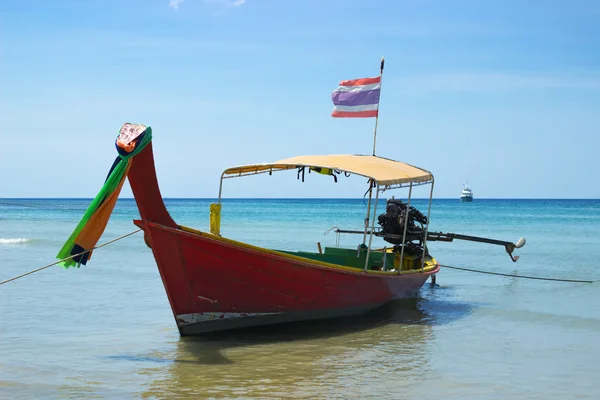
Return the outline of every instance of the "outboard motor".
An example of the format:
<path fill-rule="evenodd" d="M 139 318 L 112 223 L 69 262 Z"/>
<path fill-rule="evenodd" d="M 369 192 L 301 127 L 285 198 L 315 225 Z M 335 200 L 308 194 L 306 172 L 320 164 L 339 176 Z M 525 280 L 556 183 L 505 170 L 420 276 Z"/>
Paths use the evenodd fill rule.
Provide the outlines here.
<path fill-rule="evenodd" d="M 427 217 L 418 210 L 412 206 L 408 207 L 402 200 L 392 198 L 387 200 L 386 205 L 386 212 L 378 216 L 378 223 L 382 228 L 382 234 L 385 241 L 395 245 L 401 245 L 405 224 L 407 224 L 406 233 L 406 242 L 422 239 L 423 233 L 423 225 L 427 223 Z M 416 221 L 420 226 L 415 225 Z"/>

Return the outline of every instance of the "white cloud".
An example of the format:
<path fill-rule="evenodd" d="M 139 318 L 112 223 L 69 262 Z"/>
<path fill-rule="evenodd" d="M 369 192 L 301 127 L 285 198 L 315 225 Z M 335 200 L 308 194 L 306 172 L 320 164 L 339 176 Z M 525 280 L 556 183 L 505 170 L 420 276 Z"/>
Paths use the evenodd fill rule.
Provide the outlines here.
<path fill-rule="evenodd" d="M 239 7 L 245 4 L 246 0 L 205 0 L 206 3 L 220 4 L 221 5 L 229 7 Z"/>
<path fill-rule="evenodd" d="M 169 7 L 174 8 L 172 9 L 178 10 L 179 6 L 184 0 L 170 0 L 169 3 Z"/>
<path fill-rule="evenodd" d="M 205 0 L 206 3 L 220 4 L 220 5 L 228 7 L 239 7 L 245 4 L 247 0 Z M 181 3 L 182 3 L 186 0 L 170 0 L 169 3 L 169 7 L 174 8 L 172 9 L 178 10 Z"/>

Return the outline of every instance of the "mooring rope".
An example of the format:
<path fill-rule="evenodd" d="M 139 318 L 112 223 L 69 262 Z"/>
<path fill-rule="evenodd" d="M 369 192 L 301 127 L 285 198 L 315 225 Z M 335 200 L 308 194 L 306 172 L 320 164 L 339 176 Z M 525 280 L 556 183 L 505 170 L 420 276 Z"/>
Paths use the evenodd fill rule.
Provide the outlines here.
<path fill-rule="evenodd" d="M 470 272 L 493 275 L 511 277 L 516 278 L 564 282 L 585 283 L 593 283 L 596 281 L 590 280 L 581 280 L 569 279 L 555 278 L 541 277 L 521 275 L 501 273 L 481 270 L 445 265 L 439 264 L 440 267 Z M 2 285 L 53 266 L 65 261 L 92 251 L 99 248 L 103 247 L 125 238 L 141 231 L 143 229 L 138 229 L 101 244 L 89 250 L 87 250 L 71 256 L 43 266 L 28 272 L 0 282 L 0 285 Z M 325 233 L 325 235 L 330 232 L 333 227 Z"/>
<path fill-rule="evenodd" d="M 499 273 L 495 272 L 472 269 L 467 268 L 444 265 L 440 265 L 440 267 L 478 273 L 503 276 L 518 278 L 527 279 L 543 280 L 552 281 L 568 282 L 583 283 L 593 283 L 596 281 L 588 280 L 580 280 L 568 279 L 554 278 L 540 277 L 530 276 L 511 274 Z"/>
<path fill-rule="evenodd" d="M 65 261 L 84 254 L 105 246 L 132 235 L 142 230 L 143 229 L 138 229 L 131 232 L 111 240 L 97 246 L 89 250 L 86 250 L 80 253 L 73 255 L 36 269 L 20 275 L 14 277 L 0 282 L 0 285 L 10 282 L 23 277 L 45 269 L 58 264 Z"/>

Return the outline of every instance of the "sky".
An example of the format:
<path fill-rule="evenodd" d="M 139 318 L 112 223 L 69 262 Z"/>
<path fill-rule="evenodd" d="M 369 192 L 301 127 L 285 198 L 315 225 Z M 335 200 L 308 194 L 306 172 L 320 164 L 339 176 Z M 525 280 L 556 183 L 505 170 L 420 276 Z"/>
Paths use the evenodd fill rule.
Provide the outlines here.
<path fill-rule="evenodd" d="M 589 1 L 303 0 L 23 0 L 0 2 L 0 197 L 95 197 L 116 155 L 114 144 L 120 126 L 127 121 L 152 126 L 157 173 L 164 197 L 216 197 L 221 172 L 229 166 L 266 162 L 303 154 L 371 154 L 375 119 L 333 119 L 331 94 L 341 80 L 378 76 L 380 57 L 385 57 L 377 135 L 377 154 L 424 168 L 435 175 L 434 198 L 458 198 L 464 182 L 468 181 L 476 198 L 600 198 L 598 151 L 600 144 L 600 1 Z M 367 188 L 365 178 L 343 178 L 336 185 L 330 177 L 314 174 L 302 184 L 293 171 L 276 175 L 227 180 L 223 197 L 361 197 Z M 427 197 L 429 188 L 417 188 L 414 196 Z M 127 184 L 120 197 L 132 197 Z"/>

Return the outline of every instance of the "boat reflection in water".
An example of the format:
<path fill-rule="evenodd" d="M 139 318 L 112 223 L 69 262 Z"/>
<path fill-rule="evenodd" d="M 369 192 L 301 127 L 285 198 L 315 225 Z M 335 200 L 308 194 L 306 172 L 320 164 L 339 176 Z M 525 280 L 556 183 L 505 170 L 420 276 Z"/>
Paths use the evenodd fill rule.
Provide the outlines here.
<path fill-rule="evenodd" d="M 393 302 L 381 308 L 359 317 L 285 324 L 275 327 L 260 327 L 237 331 L 221 332 L 203 338 L 183 337 L 178 340 L 172 353 L 161 355 L 166 359 L 172 360 L 170 364 L 159 363 L 156 368 L 147 369 L 142 373 L 158 376 L 141 396 L 145 398 L 281 398 L 292 396 L 296 398 L 326 398 L 332 394 L 346 398 L 364 398 L 374 391 L 388 393 L 421 382 L 425 383 L 432 371 L 429 365 L 430 356 L 437 346 L 433 326 L 451 321 L 470 312 L 471 306 L 456 304 L 440 306 L 435 300 L 408 299 Z M 436 308 L 444 309 L 440 314 Z"/>

